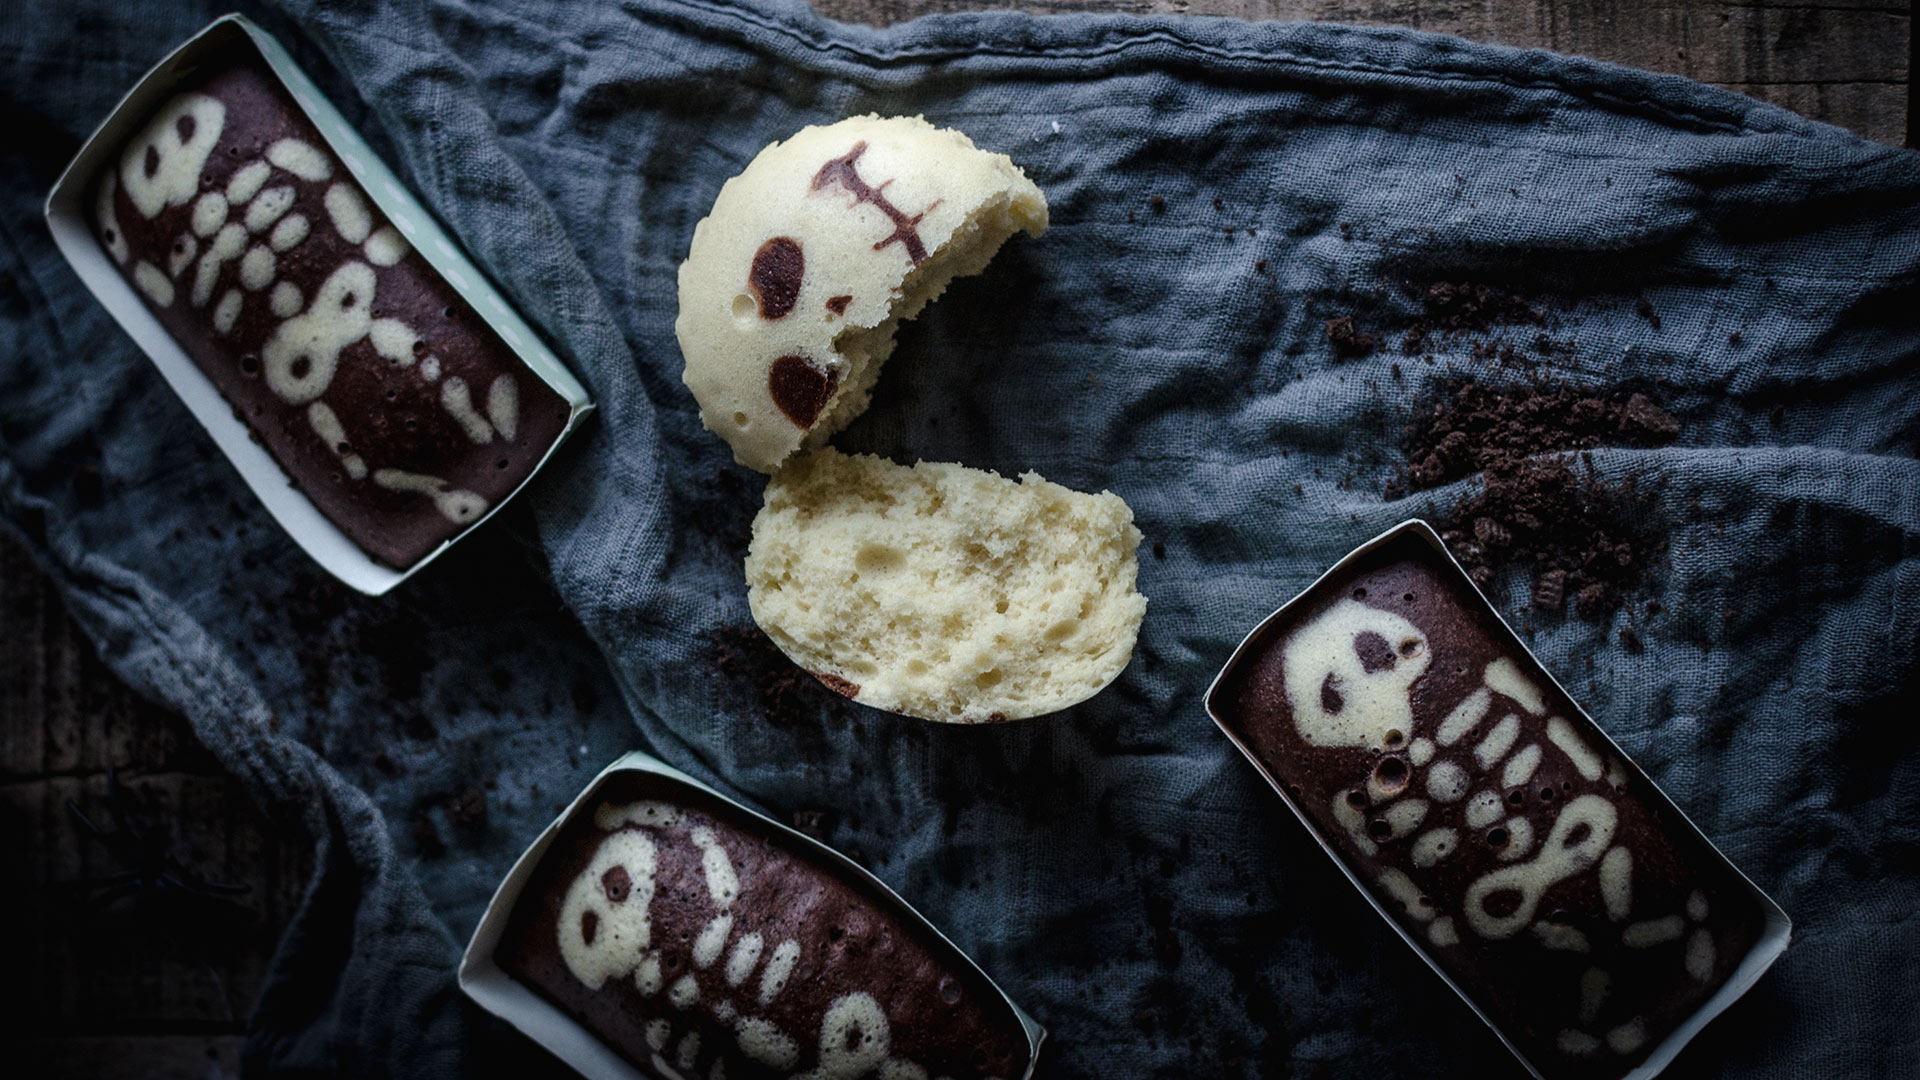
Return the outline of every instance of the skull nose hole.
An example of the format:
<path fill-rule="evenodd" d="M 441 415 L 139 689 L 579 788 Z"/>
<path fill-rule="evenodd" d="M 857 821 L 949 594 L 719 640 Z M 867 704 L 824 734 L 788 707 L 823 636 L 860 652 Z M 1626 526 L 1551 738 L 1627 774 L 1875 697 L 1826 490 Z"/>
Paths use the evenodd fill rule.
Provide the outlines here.
<path fill-rule="evenodd" d="M 1322 710 L 1329 714 L 1336 714 L 1342 710 L 1344 703 L 1344 699 L 1339 689 L 1340 681 L 1336 674 L 1329 673 L 1323 681 L 1320 694 Z"/>

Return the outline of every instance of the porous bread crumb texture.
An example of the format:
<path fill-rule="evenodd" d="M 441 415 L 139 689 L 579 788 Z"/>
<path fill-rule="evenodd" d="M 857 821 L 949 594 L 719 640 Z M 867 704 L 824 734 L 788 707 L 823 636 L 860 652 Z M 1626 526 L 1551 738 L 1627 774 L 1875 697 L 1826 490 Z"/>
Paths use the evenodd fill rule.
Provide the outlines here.
<path fill-rule="evenodd" d="M 1017 482 L 961 465 L 923 462 L 909 468 L 869 455 L 843 455 L 829 447 L 793 460 L 769 482 L 746 562 L 750 607 L 757 622 L 789 657 L 828 685 L 871 707 L 937 721 L 979 722 L 1029 718 L 1084 702 L 1112 681 L 1129 662 L 1147 604 L 1136 590 L 1138 533 L 1126 503 L 1112 493 L 1080 494 L 1028 472 Z"/>

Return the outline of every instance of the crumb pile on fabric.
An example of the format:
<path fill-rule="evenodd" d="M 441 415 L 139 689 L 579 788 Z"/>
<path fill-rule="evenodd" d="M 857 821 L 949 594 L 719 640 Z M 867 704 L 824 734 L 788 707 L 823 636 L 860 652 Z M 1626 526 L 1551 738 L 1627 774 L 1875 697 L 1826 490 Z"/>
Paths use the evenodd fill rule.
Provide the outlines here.
<path fill-rule="evenodd" d="M 1519 385 L 1493 385 L 1470 375 L 1441 382 L 1430 400 L 1416 407 L 1401 444 L 1405 464 L 1382 490 L 1390 499 L 1480 474 L 1479 488 L 1439 513 L 1444 541 L 1481 587 L 1506 567 L 1525 567 L 1533 573 L 1532 603 L 1539 610 L 1599 619 L 1618 609 L 1664 549 L 1664 539 L 1637 528 L 1627 518 L 1636 495 L 1632 482 L 1603 483 L 1582 451 L 1611 446 L 1652 447 L 1671 443 L 1681 434 L 1679 421 L 1648 390 L 1620 390 L 1615 392 L 1557 385 L 1536 364 L 1513 365 L 1504 362 L 1514 349 L 1501 341 L 1474 343 L 1473 360 L 1501 359 L 1503 367 L 1519 366 L 1534 373 Z M 1504 288 L 1465 282 L 1435 282 L 1422 293 L 1423 311 L 1406 331 L 1401 350 L 1410 356 L 1429 348 L 1439 336 L 1451 339 L 1484 334 L 1498 326 L 1547 326 L 1549 317 L 1531 300 Z M 1564 346 L 1543 337 L 1534 344 L 1543 357 Z"/>

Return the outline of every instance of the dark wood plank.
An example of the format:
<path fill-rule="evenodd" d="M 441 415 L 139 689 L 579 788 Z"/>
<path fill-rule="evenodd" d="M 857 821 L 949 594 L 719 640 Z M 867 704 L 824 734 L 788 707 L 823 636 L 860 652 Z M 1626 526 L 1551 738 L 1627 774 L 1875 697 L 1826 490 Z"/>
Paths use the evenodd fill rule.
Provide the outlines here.
<path fill-rule="evenodd" d="M 1246 19 L 1298 19 L 1395 26 L 1452 34 L 1477 41 L 1581 55 L 1722 85 L 1884 143 L 1901 145 L 1909 136 L 1910 68 L 1913 34 L 1911 6 L 1882 0 L 1659 0 L 1514 0 L 1508 3 L 1474 4 L 1396 0 L 961 0 L 816 0 L 816 7 L 832 18 L 884 26 L 928 13 L 1010 8 L 1045 13 L 1085 11 L 1233 16 Z"/>
<path fill-rule="evenodd" d="M 33 1075 L 112 1075 L 94 1067 L 120 1054 L 153 1053 L 140 1075 L 209 1075 L 210 1064 L 233 1065 L 241 1032 L 280 935 L 304 893 L 310 862 L 304 839 L 283 835 L 197 741 L 183 718 L 138 697 L 109 672 L 65 611 L 53 587 L 12 539 L 0 533 L 0 898 L 0 954 L 7 957 L 9 976 L 0 982 L 0 1030 L 35 1037 Z M 246 893 L 231 900 L 194 898 L 150 879 L 146 888 L 115 897 L 86 883 L 133 868 L 137 862 L 90 833 L 69 805 L 109 833 L 146 832 L 152 851 L 172 856 L 171 868 L 191 879 L 245 885 Z M 110 794 L 109 766 L 120 794 Z"/>

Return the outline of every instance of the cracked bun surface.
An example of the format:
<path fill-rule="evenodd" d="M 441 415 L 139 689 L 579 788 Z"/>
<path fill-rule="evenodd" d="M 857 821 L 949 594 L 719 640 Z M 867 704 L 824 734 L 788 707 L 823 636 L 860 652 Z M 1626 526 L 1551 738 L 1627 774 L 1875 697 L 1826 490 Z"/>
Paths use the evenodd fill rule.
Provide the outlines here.
<path fill-rule="evenodd" d="M 794 459 L 769 482 L 745 565 L 755 620 L 790 658 L 839 693 L 875 708 L 937 721 L 978 722 L 1020 719 L 1051 713 L 1084 701 L 1110 683 L 1129 662 L 1147 604 L 1136 590 L 1138 532 L 1127 504 L 1116 495 L 1078 493 L 1028 472 L 1018 482 L 956 464 L 923 462 L 908 468 L 874 456 L 842 454 L 828 447 Z"/>
<path fill-rule="evenodd" d="M 688 257 L 679 269 L 676 332 L 685 360 L 683 379 L 699 403 L 703 424 L 729 442 L 739 463 L 769 474 L 800 449 L 816 447 L 863 411 L 900 321 L 913 317 L 956 277 L 980 272 L 1014 231 L 1043 234 L 1049 219 L 1044 195 L 1005 155 L 979 150 L 963 133 L 934 127 L 922 118 L 865 116 L 805 129 L 762 150 L 741 174 L 723 184 L 711 213 L 696 226 Z"/>

